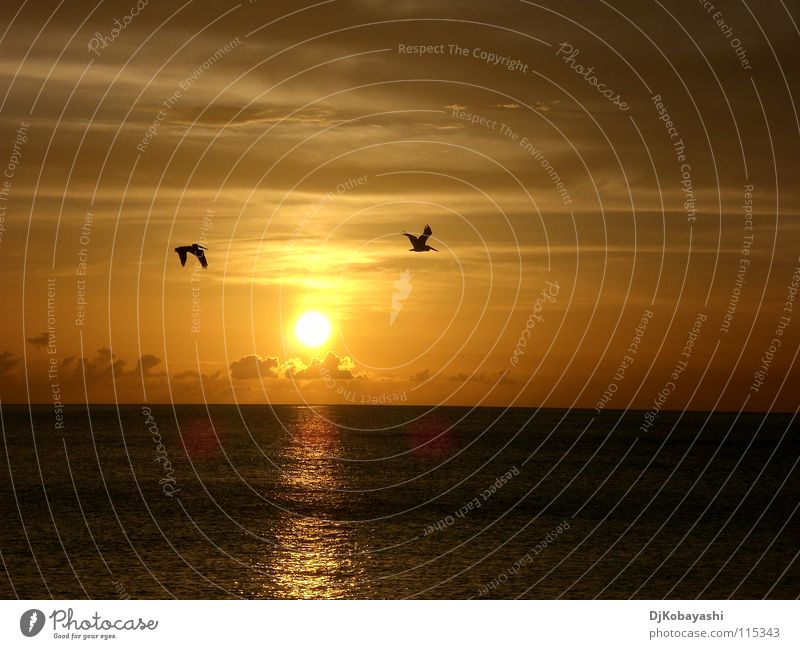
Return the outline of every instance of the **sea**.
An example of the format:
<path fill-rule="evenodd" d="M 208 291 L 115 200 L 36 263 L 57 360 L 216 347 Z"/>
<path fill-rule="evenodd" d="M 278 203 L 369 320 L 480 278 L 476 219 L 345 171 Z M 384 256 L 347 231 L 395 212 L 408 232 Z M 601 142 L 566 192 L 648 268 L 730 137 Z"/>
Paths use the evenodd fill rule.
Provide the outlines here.
<path fill-rule="evenodd" d="M 59 422 L 51 405 L 2 405 L 0 458 L 0 598 L 200 599 L 231 598 L 463 599 L 794 598 L 800 597 L 799 525 L 800 486 L 798 424 L 792 414 L 661 412 L 651 427 L 643 426 L 645 412 L 401 406 L 187 405 L 67 405 Z"/>

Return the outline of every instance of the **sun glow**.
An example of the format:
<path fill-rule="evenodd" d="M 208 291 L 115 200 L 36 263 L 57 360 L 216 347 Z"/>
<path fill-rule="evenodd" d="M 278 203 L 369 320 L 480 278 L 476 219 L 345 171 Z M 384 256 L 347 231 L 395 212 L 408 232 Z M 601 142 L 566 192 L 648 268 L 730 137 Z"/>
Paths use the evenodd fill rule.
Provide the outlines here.
<path fill-rule="evenodd" d="M 331 332 L 331 326 L 329 321 L 326 316 L 319 312 L 315 311 L 308 311 L 300 316 L 295 326 L 295 334 L 298 340 L 303 344 L 309 347 L 316 347 L 321 345 L 327 341 Z"/>

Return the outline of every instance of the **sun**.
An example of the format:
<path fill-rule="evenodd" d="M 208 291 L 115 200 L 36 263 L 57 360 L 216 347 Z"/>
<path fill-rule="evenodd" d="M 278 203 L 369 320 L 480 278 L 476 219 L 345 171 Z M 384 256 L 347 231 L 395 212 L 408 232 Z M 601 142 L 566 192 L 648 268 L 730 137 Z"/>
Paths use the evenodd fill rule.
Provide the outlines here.
<path fill-rule="evenodd" d="M 331 325 L 327 317 L 321 313 L 316 311 L 308 311 L 301 315 L 295 325 L 295 334 L 298 340 L 303 344 L 309 347 L 318 347 L 327 341 L 331 332 Z"/>

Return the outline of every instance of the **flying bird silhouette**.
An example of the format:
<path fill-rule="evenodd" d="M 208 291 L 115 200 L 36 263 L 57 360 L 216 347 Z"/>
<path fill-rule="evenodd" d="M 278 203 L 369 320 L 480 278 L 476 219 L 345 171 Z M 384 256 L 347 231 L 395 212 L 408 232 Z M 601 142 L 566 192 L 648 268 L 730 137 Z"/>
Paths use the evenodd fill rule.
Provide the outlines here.
<path fill-rule="evenodd" d="M 426 224 L 423 231 L 423 234 L 418 237 L 405 232 L 402 233 L 408 238 L 413 247 L 409 251 L 418 252 L 423 252 L 432 250 L 436 252 L 440 252 L 438 250 L 428 245 L 427 246 L 427 241 L 432 232 L 430 225 Z"/>
<path fill-rule="evenodd" d="M 204 253 L 205 247 L 195 243 L 190 246 L 180 246 L 175 248 L 175 252 L 177 252 L 181 262 L 181 266 L 185 266 L 187 259 L 187 254 L 191 254 L 197 257 L 199 262 L 203 268 L 208 268 L 208 263 Z"/>

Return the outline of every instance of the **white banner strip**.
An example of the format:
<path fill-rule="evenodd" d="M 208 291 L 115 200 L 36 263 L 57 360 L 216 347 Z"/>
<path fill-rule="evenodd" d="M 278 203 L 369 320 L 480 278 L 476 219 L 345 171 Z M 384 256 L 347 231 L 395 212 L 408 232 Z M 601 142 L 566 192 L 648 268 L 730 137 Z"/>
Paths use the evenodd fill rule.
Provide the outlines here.
<path fill-rule="evenodd" d="M 0 601 L 0 647 L 91 646 L 95 643 L 116 647 L 180 647 L 191 641 L 201 647 L 272 646 L 343 648 L 476 647 L 606 647 L 639 649 L 644 646 L 695 646 L 800 647 L 797 622 L 800 606 L 796 601 L 368 601 L 54 601 Z"/>

